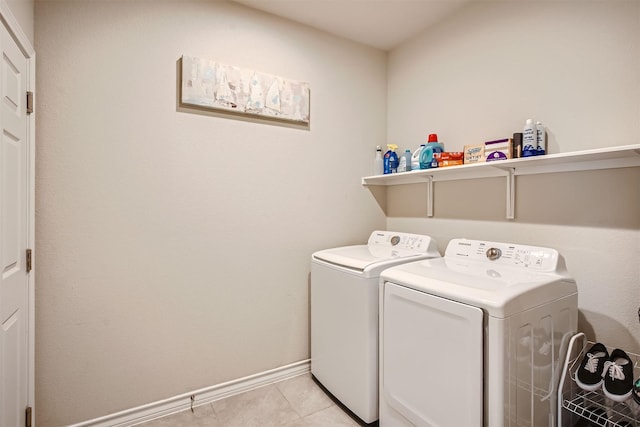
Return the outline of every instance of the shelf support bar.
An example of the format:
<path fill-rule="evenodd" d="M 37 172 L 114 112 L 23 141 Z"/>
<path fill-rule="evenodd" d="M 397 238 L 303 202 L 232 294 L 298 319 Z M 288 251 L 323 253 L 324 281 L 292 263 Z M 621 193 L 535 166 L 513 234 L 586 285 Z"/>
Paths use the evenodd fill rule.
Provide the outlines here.
<path fill-rule="evenodd" d="M 429 174 L 427 184 L 427 217 L 433 217 L 433 176 Z"/>
<path fill-rule="evenodd" d="M 506 185 L 506 217 L 509 221 L 515 219 L 515 168 L 510 168 L 507 170 L 508 174 L 506 176 L 507 180 Z"/>

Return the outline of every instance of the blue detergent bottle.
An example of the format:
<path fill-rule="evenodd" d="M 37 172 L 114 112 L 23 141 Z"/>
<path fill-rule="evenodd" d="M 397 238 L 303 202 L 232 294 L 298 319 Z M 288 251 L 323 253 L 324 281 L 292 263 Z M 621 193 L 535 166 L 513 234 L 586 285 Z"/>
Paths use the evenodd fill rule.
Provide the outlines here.
<path fill-rule="evenodd" d="M 444 148 L 442 144 L 438 142 L 437 134 L 430 134 L 428 137 L 428 142 L 420 153 L 420 159 L 419 163 L 420 169 L 438 168 L 437 160 L 434 158 L 433 153 L 440 153 L 444 151 Z"/>
<path fill-rule="evenodd" d="M 384 174 L 397 173 L 397 170 L 399 162 L 397 154 L 395 151 L 398 147 L 394 144 L 387 144 L 388 150 L 384 156 Z"/>

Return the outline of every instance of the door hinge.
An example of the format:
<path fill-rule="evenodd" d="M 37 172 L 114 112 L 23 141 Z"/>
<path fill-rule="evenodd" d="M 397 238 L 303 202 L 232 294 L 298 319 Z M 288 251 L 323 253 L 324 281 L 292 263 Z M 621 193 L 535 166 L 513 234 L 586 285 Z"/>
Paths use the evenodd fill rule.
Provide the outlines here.
<path fill-rule="evenodd" d="M 26 409 L 25 414 L 25 427 L 31 427 L 32 425 L 32 407 L 28 406 Z"/>
<path fill-rule="evenodd" d="M 32 249 L 27 249 L 26 252 L 26 271 L 27 273 L 31 272 L 32 268 Z"/>
<path fill-rule="evenodd" d="M 34 110 L 33 99 L 33 93 L 34 92 L 28 91 L 26 95 L 27 95 L 26 109 L 26 113 L 28 114 L 32 114 Z"/>

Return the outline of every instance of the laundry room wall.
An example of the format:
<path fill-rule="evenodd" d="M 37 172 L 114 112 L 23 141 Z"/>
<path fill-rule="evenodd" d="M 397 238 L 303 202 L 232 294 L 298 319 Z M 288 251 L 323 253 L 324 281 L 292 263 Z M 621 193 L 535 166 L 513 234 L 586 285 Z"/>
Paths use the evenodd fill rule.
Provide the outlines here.
<path fill-rule="evenodd" d="M 309 358 L 309 311 L 308 282 L 310 254 L 316 250 L 364 242 L 372 230 L 385 227 L 384 212 L 360 185 L 360 177 L 371 172 L 372 147 L 385 143 L 386 117 L 386 54 L 227 1 L 57 1 L 35 1 L 37 67 L 36 300 L 36 405 L 38 425 L 59 426 L 90 419 L 283 366 Z M 308 82 L 311 88 L 311 122 L 309 128 L 183 108 L 177 104 L 178 59 L 184 54 L 209 57 L 223 63 Z"/>
<path fill-rule="evenodd" d="M 34 44 L 34 0 L 5 0 L 6 3 L 17 22 L 31 44 Z"/>
<path fill-rule="evenodd" d="M 547 125 L 550 154 L 640 143 L 640 1 L 613 1 L 601 2 L 552 1 L 548 2 L 473 2 L 445 20 L 390 52 L 388 71 L 388 139 L 403 148 L 416 148 L 431 133 L 437 133 L 448 151 L 461 151 L 465 144 L 476 144 L 520 133 L 527 118 L 538 120 Z M 640 167 L 623 169 L 522 176 L 516 178 L 515 220 L 506 220 L 506 180 L 498 178 L 434 183 L 434 218 L 426 218 L 426 185 L 404 185 L 387 188 L 387 228 L 434 235 L 443 251 L 450 238 L 462 237 L 555 247 L 564 255 L 569 272 L 577 281 L 579 292 L 579 327 L 591 339 L 640 353 L 640 325 L 637 318 L 640 293 Z"/>

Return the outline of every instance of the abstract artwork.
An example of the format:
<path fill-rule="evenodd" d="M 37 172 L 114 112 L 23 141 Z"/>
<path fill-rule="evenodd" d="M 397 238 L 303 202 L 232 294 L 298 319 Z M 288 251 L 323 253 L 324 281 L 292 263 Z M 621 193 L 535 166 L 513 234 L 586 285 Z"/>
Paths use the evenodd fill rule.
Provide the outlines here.
<path fill-rule="evenodd" d="M 310 118 L 310 92 L 308 83 L 288 79 L 269 74 L 220 63 L 210 59 L 188 56 L 182 56 L 182 65 L 181 103 L 186 105 L 231 111 L 257 116 L 309 124 Z"/>

